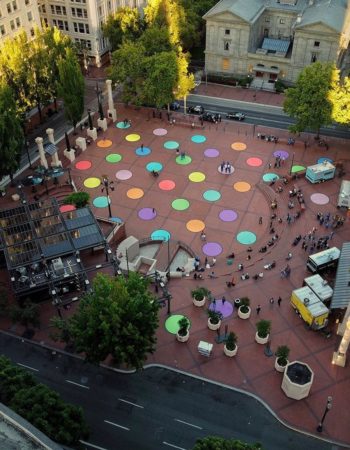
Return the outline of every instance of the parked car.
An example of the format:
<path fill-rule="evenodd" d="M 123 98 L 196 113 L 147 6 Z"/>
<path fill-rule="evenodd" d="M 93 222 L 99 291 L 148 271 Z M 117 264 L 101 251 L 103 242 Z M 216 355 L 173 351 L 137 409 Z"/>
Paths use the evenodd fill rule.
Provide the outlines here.
<path fill-rule="evenodd" d="M 204 109 L 203 106 L 199 105 L 195 105 L 197 106 L 192 106 L 188 107 L 188 113 L 193 114 L 202 114 L 204 113 Z"/>
<path fill-rule="evenodd" d="M 217 115 L 212 113 L 207 112 L 201 115 L 201 119 L 204 121 L 212 122 L 214 123 L 218 121 Z"/>
<path fill-rule="evenodd" d="M 244 114 L 240 112 L 230 112 L 232 113 L 227 113 L 226 118 L 232 120 L 236 120 L 241 121 L 245 119 L 245 114 Z"/>

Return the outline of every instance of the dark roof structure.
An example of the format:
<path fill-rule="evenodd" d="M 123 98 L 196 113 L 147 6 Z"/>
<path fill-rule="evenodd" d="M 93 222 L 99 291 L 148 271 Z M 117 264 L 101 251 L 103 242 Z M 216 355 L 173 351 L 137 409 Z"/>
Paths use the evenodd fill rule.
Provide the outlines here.
<path fill-rule="evenodd" d="M 338 263 L 337 271 L 331 304 L 331 309 L 340 308 L 347 308 L 350 301 L 350 242 L 348 242 L 343 244 L 340 255 Z"/>

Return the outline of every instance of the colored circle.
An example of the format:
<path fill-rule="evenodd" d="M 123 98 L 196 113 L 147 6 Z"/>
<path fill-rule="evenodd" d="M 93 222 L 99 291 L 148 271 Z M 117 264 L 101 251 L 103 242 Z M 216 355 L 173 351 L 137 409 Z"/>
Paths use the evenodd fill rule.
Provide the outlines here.
<path fill-rule="evenodd" d="M 226 209 L 227 210 L 223 210 L 219 213 L 219 217 L 222 221 L 227 222 L 235 221 L 237 219 L 238 215 L 234 210 L 230 210 Z"/>
<path fill-rule="evenodd" d="M 251 189 L 251 185 L 247 182 L 241 181 L 234 183 L 233 188 L 238 192 L 247 192 Z"/>
<path fill-rule="evenodd" d="M 172 208 L 179 211 L 185 210 L 189 208 L 190 203 L 187 199 L 179 198 L 180 199 L 175 199 L 172 203 Z"/>
<path fill-rule="evenodd" d="M 263 176 L 263 181 L 268 182 L 276 181 L 280 178 L 279 177 L 277 174 L 273 173 L 265 173 Z"/>
<path fill-rule="evenodd" d="M 318 159 L 317 163 L 320 164 L 326 161 L 326 162 L 333 163 L 333 160 L 330 158 L 326 157 L 322 157 Z"/>
<path fill-rule="evenodd" d="M 206 142 L 207 138 L 205 136 L 201 135 L 195 135 L 191 137 L 191 141 L 198 144 Z"/>
<path fill-rule="evenodd" d="M 193 182 L 202 182 L 204 181 L 206 177 L 204 173 L 200 172 L 191 172 L 193 173 L 189 174 L 189 180 Z"/>
<path fill-rule="evenodd" d="M 108 206 L 108 198 L 105 196 L 98 196 L 100 197 L 96 197 L 93 201 L 93 205 L 98 208 L 103 208 Z"/>
<path fill-rule="evenodd" d="M 156 240 L 169 241 L 171 236 L 171 235 L 167 230 L 161 229 L 159 229 L 152 232 L 151 237 L 152 240 Z"/>
<path fill-rule="evenodd" d="M 83 161 L 80 161 L 75 164 L 75 168 L 79 170 L 88 170 L 92 165 L 91 161 L 85 160 L 81 160 Z"/>
<path fill-rule="evenodd" d="M 192 158 L 190 156 L 186 155 L 184 157 L 180 157 L 182 156 L 180 155 L 176 157 L 176 163 L 180 165 L 187 165 L 191 163 L 192 162 Z"/>
<path fill-rule="evenodd" d="M 231 147 L 232 149 L 238 151 L 242 151 L 246 150 L 247 147 L 245 143 L 240 142 L 236 142 L 231 145 Z"/>
<path fill-rule="evenodd" d="M 108 139 L 102 139 L 97 142 L 97 146 L 100 148 L 107 148 L 112 146 L 112 141 Z"/>
<path fill-rule="evenodd" d="M 140 219 L 145 220 L 151 220 L 155 218 L 157 214 L 156 215 L 156 211 L 152 208 L 147 207 L 139 210 L 138 215 Z"/>
<path fill-rule="evenodd" d="M 122 129 L 126 129 L 131 127 L 129 126 L 131 126 L 129 122 L 126 123 L 122 121 L 121 121 L 117 123 L 116 126 L 117 128 Z"/>
<path fill-rule="evenodd" d="M 228 301 L 222 302 L 222 300 L 220 299 L 216 299 L 215 304 L 213 301 L 209 306 L 209 310 L 220 312 L 222 314 L 223 318 L 226 318 L 232 315 L 233 311 L 233 307 L 232 303 Z"/>
<path fill-rule="evenodd" d="M 121 218 L 117 217 L 111 217 L 109 220 L 113 221 L 111 222 L 119 223 L 123 223 L 123 220 Z"/>
<path fill-rule="evenodd" d="M 324 205 L 329 203 L 329 198 L 327 195 L 320 193 L 315 193 L 310 196 L 311 201 L 316 204 L 320 205 Z"/>
<path fill-rule="evenodd" d="M 132 176 L 132 172 L 124 169 L 125 170 L 119 170 L 116 174 L 116 178 L 120 180 L 126 180 L 131 178 Z"/>
<path fill-rule="evenodd" d="M 76 207 L 75 206 L 70 204 L 65 204 L 67 205 L 61 205 L 59 209 L 61 213 L 70 212 L 76 210 Z"/>
<path fill-rule="evenodd" d="M 143 148 L 140 147 L 135 150 L 136 155 L 141 156 L 146 156 L 150 154 L 151 153 L 151 149 L 147 147 L 143 147 Z"/>
<path fill-rule="evenodd" d="M 178 148 L 180 144 L 178 142 L 174 141 L 166 141 L 164 144 L 164 148 L 165 148 L 169 150 L 174 150 Z"/>
<path fill-rule="evenodd" d="M 219 191 L 213 190 L 208 190 L 203 193 L 203 198 L 208 201 L 215 202 L 213 201 L 217 201 L 221 198 L 221 194 Z"/>
<path fill-rule="evenodd" d="M 158 185 L 161 190 L 169 191 L 174 189 L 175 187 L 175 182 L 171 180 L 161 180 Z"/>
<path fill-rule="evenodd" d="M 209 158 L 211 158 L 218 157 L 220 153 L 217 149 L 207 149 L 204 151 L 204 155 Z"/>
<path fill-rule="evenodd" d="M 256 235 L 252 232 L 248 231 L 242 231 L 237 234 L 236 238 L 239 243 L 246 245 L 250 245 L 255 243 L 257 238 L 256 239 Z"/>
<path fill-rule="evenodd" d="M 113 153 L 106 156 L 106 161 L 110 163 L 117 163 L 121 161 L 122 160 L 122 156 L 119 154 Z"/>
<path fill-rule="evenodd" d="M 203 245 L 202 250 L 205 255 L 210 256 L 217 256 L 222 253 L 223 249 L 221 245 L 219 243 L 213 242 L 207 242 L 207 243 Z"/>
<path fill-rule="evenodd" d="M 292 173 L 295 173 L 306 170 L 306 167 L 299 165 L 293 165 L 292 168 Z"/>
<path fill-rule="evenodd" d="M 252 158 L 248 158 L 247 161 L 246 161 L 249 166 L 253 167 L 257 167 L 261 166 L 263 162 L 261 158 L 255 157 L 250 157 Z"/>
<path fill-rule="evenodd" d="M 199 232 L 205 229 L 205 224 L 203 221 L 195 219 L 192 220 L 188 221 L 186 225 L 187 230 L 193 232 Z"/>
<path fill-rule="evenodd" d="M 94 188 L 98 187 L 101 183 L 101 180 L 99 178 L 93 177 L 91 177 L 84 180 L 84 186 L 88 188 Z"/>
<path fill-rule="evenodd" d="M 148 171 L 150 172 L 154 171 L 159 172 L 163 169 L 163 165 L 161 163 L 157 162 L 151 162 L 146 165 L 147 172 Z"/>
<path fill-rule="evenodd" d="M 189 328 L 191 327 L 191 323 L 189 319 L 185 316 L 176 314 L 177 315 L 173 315 L 169 316 L 165 322 L 165 327 L 168 332 L 175 335 L 179 331 L 180 327 L 178 322 L 182 319 L 185 318 L 187 318 L 189 322 Z"/>
<path fill-rule="evenodd" d="M 162 128 L 158 128 L 153 130 L 153 134 L 157 136 L 163 136 L 167 134 L 169 132 L 166 129 Z"/>
<path fill-rule="evenodd" d="M 127 197 L 131 199 L 138 199 L 143 197 L 144 193 L 144 191 L 142 189 L 138 188 L 132 188 L 127 191 Z"/>
<path fill-rule="evenodd" d="M 283 159 L 287 159 L 289 157 L 289 153 L 287 151 L 283 150 L 276 150 L 273 154 L 274 157 L 279 157 Z"/>
<path fill-rule="evenodd" d="M 129 142 L 135 142 L 140 140 L 140 135 L 136 134 L 130 134 L 125 137 L 125 139 Z"/>

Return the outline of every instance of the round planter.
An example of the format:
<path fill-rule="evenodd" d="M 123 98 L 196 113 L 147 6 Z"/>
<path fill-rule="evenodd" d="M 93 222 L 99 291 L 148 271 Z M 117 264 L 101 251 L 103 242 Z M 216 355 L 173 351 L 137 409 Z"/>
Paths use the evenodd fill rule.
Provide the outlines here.
<path fill-rule="evenodd" d="M 201 300 L 197 300 L 193 297 L 192 296 L 193 304 L 197 307 L 201 307 L 205 305 L 206 301 L 206 296 L 203 296 L 205 297 Z"/>
<path fill-rule="evenodd" d="M 234 301 L 234 305 L 237 309 L 238 308 L 241 306 L 241 300 L 240 298 L 236 298 Z"/>
<path fill-rule="evenodd" d="M 219 329 L 221 325 L 221 320 L 218 320 L 220 321 L 216 324 L 214 324 L 210 321 L 210 317 L 208 320 L 208 327 L 209 329 L 214 331 Z"/>
<path fill-rule="evenodd" d="M 278 358 L 276 358 L 275 361 L 275 370 L 282 373 L 284 372 L 286 367 L 289 362 L 287 359 L 287 364 L 284 366 L 282 366 L 278 364 Z"/>
<path fill-rule="evenodd" d="M 255 337 L 255 341 L 259 344 L 266 344 L 268 342 L 269 338 L 269 334 L 265 337 L 260 337 L 256 331 Z"/>
<path fill-rule="evenodd" d="M 251 313 L 251 309 L 252 308 L 248 307 L 248 311 L 249 312 L 245 313 L 241 311 L 241 307 L 239 307 L 238 310 L 238 317 L 240 317 L 242 319 L 248 319 L 250 317 Z"/>
<path fill-rule="evenodd" d="M 179 342 L 187 342 L 189 338 L 189 331 L 187 331 L 186 335 L 179 335 L 177 332 L 176 337 Z"/>
<path fill-rule="evenodd" d="M 229 357 L 232 357 L 236 355 L 237 354 L 238 348 L 237 343 L 234 350 L 228 350 L 226 347 L 226 345 L 224 345 L 224 354 Z"/>

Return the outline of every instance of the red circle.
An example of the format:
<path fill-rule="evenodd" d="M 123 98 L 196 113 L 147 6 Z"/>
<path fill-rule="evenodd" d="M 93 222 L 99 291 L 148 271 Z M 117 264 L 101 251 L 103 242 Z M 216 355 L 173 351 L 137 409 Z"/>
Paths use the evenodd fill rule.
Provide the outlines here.
<path fill-rule="evenodd" d="M 86 170 L 90 169 L 92 165 L 91 161 L 85 160 L 81 160 L 83 161 L 80 161 L 75 164 L 75 168 L 79 170 Z"/>
<path fill-rule="evenodd" d="M 263 162 L 262 159 L 255 157 L 252 157 L 248 158 L 247 161 L 246 161 L 248 165 L 253 167 L 257 167 L 261 166 Z"/>
<path fill-rule="evenodd" d="M 159 185 L 158 185 L 161 190 L 169 191 L 174 189 L 175 187 L 175 182 L 171 180 L 163 180 L 159 182 Z"/>
<path fill-rule="evenodd" d="M 68 212 L 76 210 L 76 207 L 74 205 L 68 204 L 67 205 L 63 205 L 59 208 L 62 213 Z"/>

